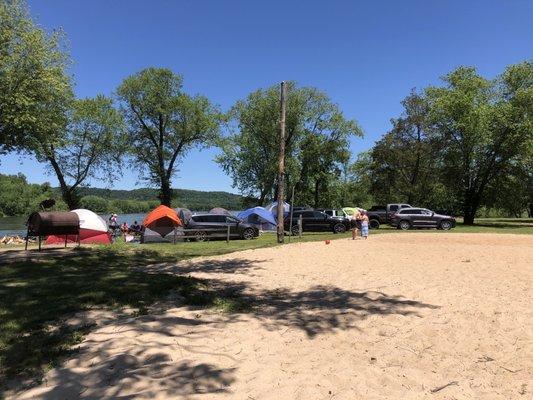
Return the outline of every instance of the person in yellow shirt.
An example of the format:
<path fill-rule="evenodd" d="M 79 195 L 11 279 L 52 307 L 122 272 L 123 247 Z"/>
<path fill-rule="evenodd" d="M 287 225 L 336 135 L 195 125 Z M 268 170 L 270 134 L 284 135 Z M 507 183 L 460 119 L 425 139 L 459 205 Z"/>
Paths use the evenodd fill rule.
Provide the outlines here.
<path fill-rule="evenodd" d="M 356 239 L 358 233 L 361 216 L 360 212 L 357 208 L 351 216 L 350 225 L 352 233 L 352 240 Z"/>

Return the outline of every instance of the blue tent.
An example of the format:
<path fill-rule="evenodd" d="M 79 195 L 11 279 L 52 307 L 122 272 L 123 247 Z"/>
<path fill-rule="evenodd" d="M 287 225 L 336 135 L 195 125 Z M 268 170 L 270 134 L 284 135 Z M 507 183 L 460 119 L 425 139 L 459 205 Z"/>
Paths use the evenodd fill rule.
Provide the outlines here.
<path fill-rule="evenodd" d="M 271 205 L 266 206 L 266 210 L 276 217 L 277 217 L 277 205 L 278 205 L 277 201 L 275 201 L 270 204 Z M 284 202 L 283 205 L 284 214 L 285 216 L 289 214 L 290 210 L 291 207 L 289 203 Z"/>
<path fill-rule="evenodd" d="M 271 212 L 262 207 L 255 207 L 248 209 L 241 212 L 237 215 L 238 218 L 249 223 L 260 224 L 263 222 L 266 222 L 273 225 L 276 225 L 276 220 Z"/>

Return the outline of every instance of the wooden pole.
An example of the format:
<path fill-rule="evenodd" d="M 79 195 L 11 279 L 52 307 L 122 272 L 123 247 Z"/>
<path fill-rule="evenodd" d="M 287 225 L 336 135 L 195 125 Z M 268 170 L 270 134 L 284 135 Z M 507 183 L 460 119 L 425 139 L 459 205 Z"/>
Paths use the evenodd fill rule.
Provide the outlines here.
<path fill-rule="evenodd" d="M 285 125 L 286 103 L 286 87 L 285 82 L 282 81 L 280 91 L 280 128 L 279 147 L 278 170 L 278 179 L 277 202 L 277 243 L 284 243 L 284 184 L 285 156 Z"/>

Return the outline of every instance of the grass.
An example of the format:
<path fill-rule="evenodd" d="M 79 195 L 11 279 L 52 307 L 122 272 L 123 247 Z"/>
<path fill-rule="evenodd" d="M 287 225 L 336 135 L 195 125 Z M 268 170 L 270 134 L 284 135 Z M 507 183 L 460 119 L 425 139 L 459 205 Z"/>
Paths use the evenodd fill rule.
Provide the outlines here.
<path fill-rule="evenodd" d="M 66 328 L 62 322 L 74 313 L 93 308 L 129 309 L 134 316 L 147 314 L 150 305 L 175 291 L 187 306 L 210 307 L 226 312 L 238 312 L 250 306 L 240 298 L 230 293 L 225 294 L 210 288 L 210 282 L 189 277 L 160 273 L 145 273 L 134 267 L 163 262 L 174 262 L 201 256 L 219 255 L 236 251 L 276 246 L 275 234 L 265 234 L 255 240 L 247 241 L 215 241 L 196 243 L 130 245 L 123 243 L 117 243 L 111 246 L 89 247 L 73 250 L 68 257 L 43 257 L 39 260 L 8 263 L 0 266 L 0 384 L 10 378 L 41 378 L 46 370 L 58 364 L 84 336 L 90 327 Z M 533 219 L 520 220 L 498 219 L 478 219 L 475 226 L 467 226 L 460 224 L 450 232 L 437 231 L 441 234 L 450 234 L 462 232 L 510 233 L 533 234 Z M 335 235 L 331 233 L 304 234 L 302 238 L 291 238 L 293 242 L 319 241 L 349 237 L 350 233 Z M 388 227 L 371 231 L 371 235 L 387 233 L 404 233 Z"/>

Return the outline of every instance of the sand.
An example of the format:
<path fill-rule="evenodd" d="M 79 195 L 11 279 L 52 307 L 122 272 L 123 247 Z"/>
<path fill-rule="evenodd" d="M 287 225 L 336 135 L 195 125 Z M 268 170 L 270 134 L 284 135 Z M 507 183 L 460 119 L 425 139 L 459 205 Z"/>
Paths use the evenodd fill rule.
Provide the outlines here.
<path fill-rule="evenodd" d="M 210 279 L 229 291 L 240 292 L 256 304 L 249 312 L 228 314 L 219 311 L 181 307 L 178 299 L 156 306 L 150 314 L 135 318 L 98 318 L 99 324 L 84 340 L 78 353 L 60 367 L 49 372 L 41 385 L 14 397 L 24 399 L 129 398 L 174 399 L 533 399 L 533 236 L 517 235 L 433 233 L 417 233 L 372 235 L 367 241 L 343 239 L 325 243 L 297 243 L 278 248 L 252 250 L 172 265 L 156 265 L 148 268 Z"/>

